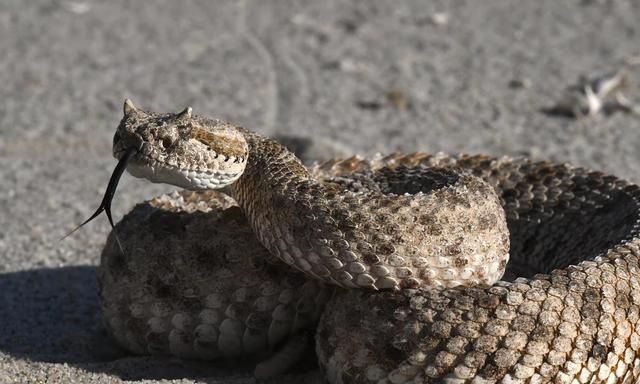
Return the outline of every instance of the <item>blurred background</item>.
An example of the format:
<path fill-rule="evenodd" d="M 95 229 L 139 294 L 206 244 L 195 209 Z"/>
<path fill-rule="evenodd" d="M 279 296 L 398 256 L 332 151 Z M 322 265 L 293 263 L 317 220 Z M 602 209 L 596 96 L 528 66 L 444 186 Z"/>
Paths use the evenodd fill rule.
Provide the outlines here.
<path fill-rule="evenodd" d="M 252 383 L 247 371 L 193 364 L 170 359 L 127 356 L 113 347 L 101 328 L 95 283 L 95 266 L 109 229 L 106 218 L 100 218 L 61 243 L 58 239 L 91 213 L 99 202 L 115 162 L 110 151 L 112 136 L 122 114 L 122 103 L 128 96 L 141 108 L 169 112 L 192 106 L 194 113 L 221 118 L 271 136 L 284 137 L 309 160 L 345 155 L 395 151 L 464 152 L 528 157 L 569 162 L 640 181 L 640 113 L 640 3 L 632 0 L 457 1 L 195 1 L 0 0 L 0 382 L 118 382 L 125 380 L 175 379 L 179 382 Z M 114 202 L 114 215 L 118 219 L 138 201 L 173 189 L 124 176 Z M 316 376 L 305 373 L 287 378 L 293 384 Z"/>

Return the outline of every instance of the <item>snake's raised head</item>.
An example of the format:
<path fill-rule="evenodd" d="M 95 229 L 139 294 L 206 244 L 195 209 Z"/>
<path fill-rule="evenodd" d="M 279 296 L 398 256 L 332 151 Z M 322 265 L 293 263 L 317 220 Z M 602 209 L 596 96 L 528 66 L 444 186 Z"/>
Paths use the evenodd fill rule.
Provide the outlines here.
<path fill-rule="evenodd" d="M 165 114 L 143 111 L 137 108 L 128 98 L 124 104 L 124 116 L 119 125 L 113 139 L 113 155 L 120 160 L 129 150 L 136 149 L 128 163 L 127 169 L 132 176 L 144 178 L 157 183 L 166 183 L 193 190 L 222 188 L 234 182 L 243 173 L 248 157 L 248 144 L 239 128 L 224 122 L 193 115 L 190 107 L 176 114 Z"/>

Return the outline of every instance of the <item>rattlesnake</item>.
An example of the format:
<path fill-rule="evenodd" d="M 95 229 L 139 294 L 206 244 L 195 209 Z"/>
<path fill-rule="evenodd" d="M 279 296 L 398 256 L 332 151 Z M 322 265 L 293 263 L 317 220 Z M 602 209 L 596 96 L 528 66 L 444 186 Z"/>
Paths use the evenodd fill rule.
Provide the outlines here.
<path fill-rule="evenodd" d="M 526 382 L 631 382 L 640 376 L 640 334 L 635 332 L 640 320 L 639 268 L 640 190 L 624 180 L 564 164 L 464 155 L 399 154 L 367 160 L 358 158 L 328 162 L 307 171 L 294 156 L 276 142 L 223 122 L 192 115 L 190 107 L 177 115 L 146 112 L 125 101 L 125 113 L 114 138 L 114 155 L 133 175 L 198 190 L 220 188 L 238 201 L 213 191 L 181 192 L 139 205 L 116 227 L 123 249 L 119 249 L 114 232 L 105 246 L 98 272 L 100 295 L 107 328 L 119 343 L 135 353 L 169 353 L 188 358 L 253 357 L 267 360 L 256 367 L 256 376 L 276 375 L 295 362 L 304 346 L 304 335 L 318 323 L 315 352 L 330 383 Z"/>

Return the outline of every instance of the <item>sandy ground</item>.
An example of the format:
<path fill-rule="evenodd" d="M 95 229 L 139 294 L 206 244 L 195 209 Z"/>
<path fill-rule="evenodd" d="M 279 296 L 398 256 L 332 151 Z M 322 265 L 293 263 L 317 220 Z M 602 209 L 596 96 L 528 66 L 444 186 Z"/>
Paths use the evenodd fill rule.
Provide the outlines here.
<path fill-rule="evenodd" d="M 220 364 L 201 365 L 169 359 L 132 357 L 115 350 L 101 327 L 95 287 L 95 265 L 109 229 L 104 217 L 62 243 L 57 239 L 95 209 L 115 163 L 110 154 L 111 136 L 121 116 L 121 104 L 126 96 L 145 108 L 173 112 L 192 104 L 195 113 L 223 118 L 270 135 L 295 134 L 336 142 L 339 150 L 363 154 L 404 150 L 486 153 L 568 161 L 640 181 L 640 117 L 622 112 L 579 119 L 543 114 L 580 75 L 597 75 L 625 68 L 629 75 L 628 97 L 640 101 L 640 3 L 632 0 L 610 1 L 407 1 L 399 2 L 277 1 L 123 1 L 4 0 L 0 2 L 0 278 L 0 383 L 75 382 L 116 383 L 125 380 L 175 380 L 181 383 L 252 383 L 249 373 Z M 172 188 L 149 184 L 125 175 L 115 201 L 115 217 L 120 217 L 136 202 Z M 274 380 L 274 382 L 320 382 L 315 372 Z M 326 156 L 321 148 L 310 156 Z"/>

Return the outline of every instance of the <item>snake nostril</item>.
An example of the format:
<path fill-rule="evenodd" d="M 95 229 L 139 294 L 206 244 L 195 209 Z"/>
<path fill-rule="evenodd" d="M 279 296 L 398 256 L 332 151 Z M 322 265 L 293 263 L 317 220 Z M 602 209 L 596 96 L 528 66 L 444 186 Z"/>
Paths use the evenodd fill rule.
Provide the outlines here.
<path fill-rule="evenodd" d="M 171 146 L 172 144 L 172 140 L 168 137 L 166 137 L 161 140 L 161 144 L 163 148 L 167 148 Z"/>

